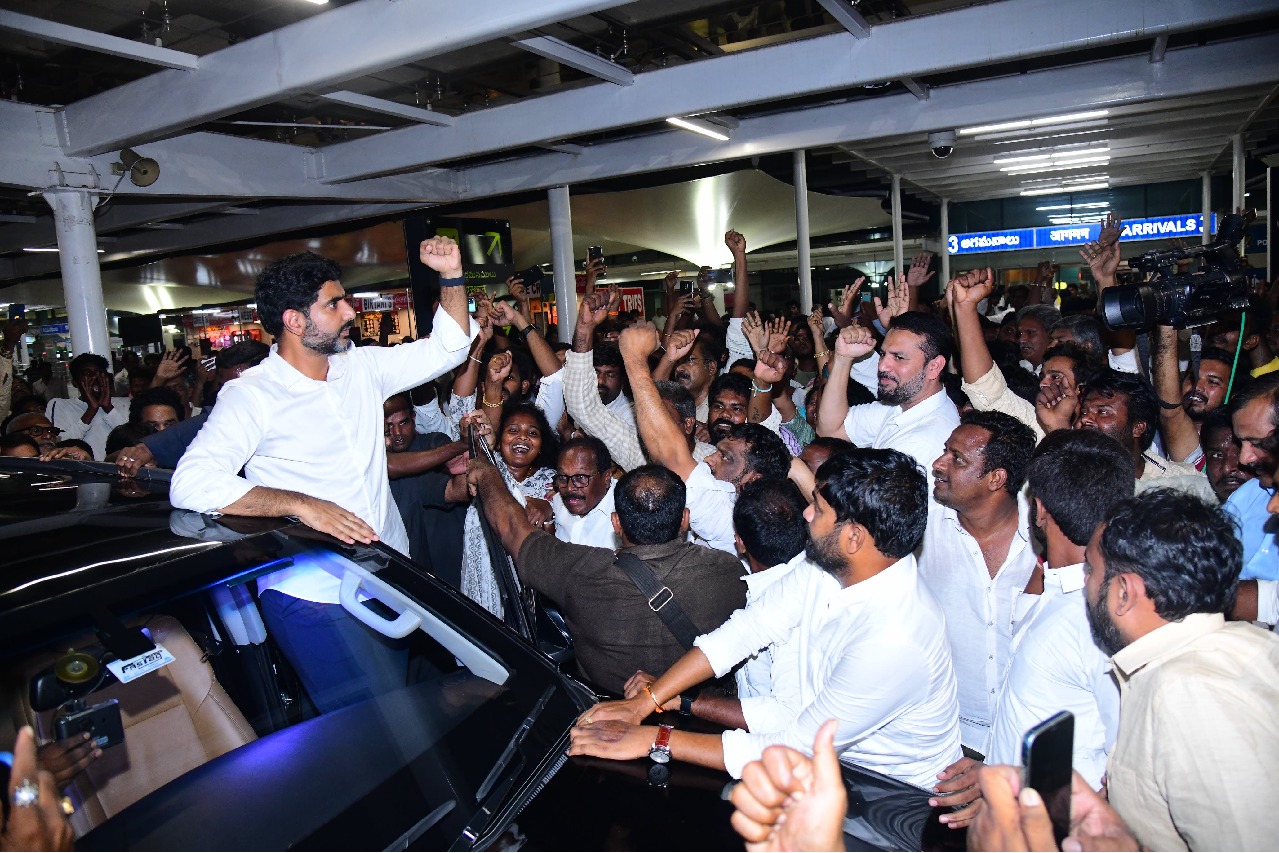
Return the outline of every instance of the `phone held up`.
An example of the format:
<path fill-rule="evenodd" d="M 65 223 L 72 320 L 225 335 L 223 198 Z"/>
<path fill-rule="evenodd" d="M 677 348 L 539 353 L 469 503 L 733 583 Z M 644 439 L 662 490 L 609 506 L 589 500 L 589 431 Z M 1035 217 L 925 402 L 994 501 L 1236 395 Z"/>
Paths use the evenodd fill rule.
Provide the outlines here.
<path fill-rule="evenodd" d="M 1028 730 L 1024 736 L 1022 746 L 1023 785 L 1035 789 L 1040 795 L 1048 811 L 1058 846 L 1069 833 L 1070 819 L 1074 717 L 1069 711 L 1062 711 Z"/>
<path fill-rule="evenodd" d="M 518 273 L 516 277 L 520 279 L 524 286 L 528 295 L 535 298 L 541 295 L 541 287 L 545 274 L 540 266 L 534 266 L 522 272 Z"/>
<path fill-rule="evenodd" d="M 592 263 L 596 260 L 600 260 L 603 261 L 604 255 L 602 246 L 590 246 L 588 249 L 588 264 Z M 607 275 L 606 271 L 600 274 L 599 278 L 603 278 Z"/>

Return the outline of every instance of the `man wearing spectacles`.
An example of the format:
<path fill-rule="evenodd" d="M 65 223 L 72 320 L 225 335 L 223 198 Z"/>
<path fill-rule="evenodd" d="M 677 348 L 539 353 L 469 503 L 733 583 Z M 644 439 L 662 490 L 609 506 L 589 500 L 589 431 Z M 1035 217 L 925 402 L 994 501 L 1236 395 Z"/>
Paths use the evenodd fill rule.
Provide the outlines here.
<path fill-rule="evenodd" d="M 559 454 L 554 481 L 557 491 L 551 502 L 553 511 L 556 537 L 563 542 L 617 550 L 623 545 L 612 524 L 614 482 L 612 476 L 612 458 L 605 444 L 596 437 L 582 436 L 566 443 Z"/>
<path fill-rule="evenodd" d="M 6 429 L 6 435 L 13 435 L 18 434 L 30 437 L 39 445 L 41 455 L 46 455 L 55 449 L 63 431 L 54 426 L 45 415 L 37 413 L 28 413 L 15 416 L 9 423 Z"/>

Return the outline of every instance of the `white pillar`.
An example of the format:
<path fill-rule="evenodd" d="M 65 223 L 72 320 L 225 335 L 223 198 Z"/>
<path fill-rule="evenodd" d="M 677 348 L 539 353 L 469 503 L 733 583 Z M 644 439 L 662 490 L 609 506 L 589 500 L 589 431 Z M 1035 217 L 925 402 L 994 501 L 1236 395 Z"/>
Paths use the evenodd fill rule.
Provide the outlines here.
<path fill-rule="evenodd" d="M 1232 161 L 1232 210 L 1242 210 L 1244 206 L 1245 180 L 1245 163 L 1243 141 L 1242 136 L 1237 134 L 1232 137 L 1233 156 Z"/>
<path fill-rule="evenodd" d="M 1202 175 L 1202 191 L 1203 230 L 1201 241 L 1205 245 L 1211 242 L 1212 216 L 1211 173 L 1204 171 Z"/>
<path fill-rule="evenodd" d="M 893 241 L 893 250 L 895 274 L 900 280 L 907 273 L 904 265 L 904 257 L 902 233 L 901 198 L 900 176 L 893 173 L 891 188 L 892 225 Z"/>
<path fill-rule="evenodd" d="M 93 211 L 95 204 L 94 198 L 88 191 L 51 189 L 42 194 L 53 209 L 68 322 L 74 355 L 92 352 L 109 358 L 110 345 L 97 250 Z"/>
<path fill-rule="evenodd" d="M 558 335 L 561 342 L 571 342 L 577 315 L 577 298 L 575 282 L 575 262 L 568 186 L 559 186 L 548 189 L 548 198 L 552 248 L 552 261 L 554 269 L 554 285 L 558 318 Z"/>
<path fill-rule="evenodd" d="M 807 185 L 805 151 L 801 150 L 793 152 L 793 174 L 797 243 L 797 266 L 799 290 L 799 303 L 802 311 L 805 315 L 812 311 L 813 303 L 812 270 L 811 261 L 809 213 L 807 202 Z"/>
<path fill-rule="evenodd" d="M 951 277 L 950 255 L 949 248 L 949 200 L 943 197 L 940 208 L 941 228 L 941 285 L 943 293 Z"/>

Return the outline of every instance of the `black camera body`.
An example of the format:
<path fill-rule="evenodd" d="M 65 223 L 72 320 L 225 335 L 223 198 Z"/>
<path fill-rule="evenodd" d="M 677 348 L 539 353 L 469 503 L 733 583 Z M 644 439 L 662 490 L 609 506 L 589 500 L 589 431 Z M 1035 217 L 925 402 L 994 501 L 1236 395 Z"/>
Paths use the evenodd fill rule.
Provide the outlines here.
<path fill-rule="evenodd" d="M 1214 242 L 1199 246 L 1153 250 L 1133 259 L 1132 266 L 1153 277 L 1143 284 L 1112 287 L 1104 292 L 1102 303 L 1104 321 L 1110 329 L 1138 329 L 1158 325 L 1188 328 L 1208 325 L 1216 321 L 1223 311 L 1246 310 L 1249 306 L 1249 288 L 1242 271 L 1244 265 L 1237 248 L 1244 235 L 1246 221 L 1243 215 L 1231 214 L 1224 217 Z M 1185 260 L 1200 260 L 1200 271 L 1179 274 L 1175 272 L 1178 263 Z"/>

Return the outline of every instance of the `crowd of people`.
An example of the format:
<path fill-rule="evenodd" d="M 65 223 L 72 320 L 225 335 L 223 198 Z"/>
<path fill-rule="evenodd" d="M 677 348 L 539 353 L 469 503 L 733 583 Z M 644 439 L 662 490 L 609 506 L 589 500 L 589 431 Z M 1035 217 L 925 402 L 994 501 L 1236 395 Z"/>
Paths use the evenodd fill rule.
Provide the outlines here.
<path fill-rule="evenodd" d="M 429 336 L 389 346 L 352 344 L 353 315 L 335 263 L 308 253 L 277 261 L 257 281 L 257 312 L 276 345 L 236 344 L 206 366 L 186 350 L 112 366 L 94 354 L 70 362 L 73 392 L 51 397 L 49 378 L 16 379 L 0 445 L 3 455 L 114 461 L 124 477 L 146 466 L 173 468 L 173 505 L 206 513 L 294 517 L 347 543 L 380 541 L 406 554 L 501 618 L 504 605 L 496 565 L 508 555 L 520 580 L 560 613 L 574 644 L 576 675 L 614 697 L 584 713 L 571 733 L 571 753 L 627 760 L 655 755 L 727 770 L 737 778 L 735 825 L 751 845 L 834 850 L 843 844 L 842 760 L 929 791 L 945 825 L 968 828 L 973 849 L 1040 849 L 1055 846 L 1039 797 L 1017 773 L 1025 731 L 1063 709 L 1075 715 L 1072 849 L 1261 849 L 1273 844 L 1265 809 L 1279 792 L 1279 637 L 1279 555 L 1272 520 L 1279 451 L 1279 330 L 1270 324 L 1279 285 L 1197 331 L 1208 345 L 1183 360 L 1184 334 L 1162 325 L 1135 333 L 1107 329 L 1090 299 L 1054 305 L 1054 267 L 1041 263 L 1037 284 L 1000 287 L 991 269 L 970 270 L 945 283 L 937 302 L 920 298 L 936 271 L 927 252 L 888 278 L 883 298 L 861 299 L 861 278 L 824 308 L 759 313 L 751 300 L 745 236 L 727 232 L 735 283 L 731 310 L 721 315 L 708 290 L 669 276 L 656 324 L 622 311 L 601 259 L 589 259 L 570 344 L 536 324 L 521 280 L 469 311 L 457 244 L 439 236 L 421 244 L 421 261 L 440 276 L 440 298 Z M 322 712 L 396 686 L 403 653 L 342 609 L 336 578 L 313 568 L 287 568 L 257 580 L 263 618 Z M 1110 216 L 1083 255 L 1100 296 L 1121 279 L 1120 221 Z M 725 727 L 714 735 L 644 722 L 667 711 Z"/>

